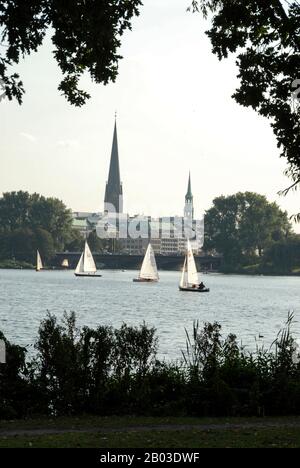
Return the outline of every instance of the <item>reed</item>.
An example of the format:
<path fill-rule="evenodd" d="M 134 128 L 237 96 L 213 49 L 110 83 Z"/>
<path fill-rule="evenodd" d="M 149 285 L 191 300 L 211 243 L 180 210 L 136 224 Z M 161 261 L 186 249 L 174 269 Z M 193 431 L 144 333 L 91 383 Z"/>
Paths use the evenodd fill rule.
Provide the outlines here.
<path fill-rule="evenodd" d="M 60 323 L 55 316 L 49 314 L 41 323 L 35 347 L 35 355 L 28 355 L 27 350 L 9 343 L 0 332 L 0 339 L 5 340 L 7 352 L 7 365 L 0 365 L 0 419 L 32 417 L 38 415 L 56 416 L 89 414 L 96 415 L 126 415 L 171 416 L 177 415 L 202 416 L 233 416 L 300 415 L 300 369 L 298 345 L 293 337 L 294 314 L 290 312 L 286 323 L 275 339 L 270 348 L 266 349 L 258 344 L 255 353 L 248 353 L 233 334 L 223 337 L 221 324 L 215 323 L 205 323 L 201 328 L 199 320 L 194 322 L 191 333 L 186 329 L 186 347 L 179 362 L 163 362 L 157 359 L 158 341 L 155 330 L 144 323 L 137 328 L 123 324 L 119 329 L 103 326 L 94 329 L 86 327 L 77 328 L 76 314 L 66 314 Z"/>

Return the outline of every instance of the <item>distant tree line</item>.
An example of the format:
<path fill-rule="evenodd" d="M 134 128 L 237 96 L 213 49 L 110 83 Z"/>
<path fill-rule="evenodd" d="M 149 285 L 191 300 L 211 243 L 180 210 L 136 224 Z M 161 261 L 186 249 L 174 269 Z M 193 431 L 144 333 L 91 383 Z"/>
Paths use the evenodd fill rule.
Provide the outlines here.
<path fill-rule="evenodd" d="M 282 211 L 276 203 L 269 203 L 265 196 L 250 192 L 246 192 L 224 197 L 219 197 L 214 200 L 213 207 L 206 212 L 205 221 L 205 242 L 204 249 L 209 252 L 217 252 L 224 255 L 223 271 L 252 273 L 285 273 L 300 272 L 300 236 L 293 233 L 292 227 L 286 212 Z"/>
<path fill-rule="evenodd" d="M 266 273 L 300 273 L 300 236 L 294 233 L 286 212 L 282 211 L 276 203 L 269 203 L 266 197 L 252 192 L 234 194 L 227 197 L 222 196 L 215 199 L 212 208 L 206 212 L 205 221 L 205 239 L 204 250 L 209 253 L 217 252 L 224 256 L 223 272 Z M 80 232 L 74 229 L 71 211 L 60 200 L 20 191 L 16 192 L 6 193 L 0 199 L 0 259 L 1 265 L 6 265 L 5 261 L 16 262 L 24 262 L 31 265 L 35 264 L 36 250 L 39 250 L 45 262 L 51 265 L 56 252 L 60 251 L 79 252 L 83 249 L 85 239 Z M 88 241 L 92 251 L 99 252 L 106 250 L 113 251 L 113 245 L 98 238 L 96 231 L 89 233 Z"/>
<path fill-rule="evenodd" d="M 118 329 L 100 325 L 97 329 L 86 328 L 77 329 L 75 314 L 65 315 L 63 323 L 59 323 L 54 316 L 49 315 L 41 324 L 35 347 L 35 354 L 28 357 L 26 348 L 9 343 L 0 331 L 0 339 L 5 340 L 7 352 L 7 364 L 0 364 L 0 419 L 7 420 L 45 415 L 53 417 L 68 415 L 120 415 L 185 416 L 243 416 L 300 415 L 300 374 L 299 351 L 291 333 L 292 316 L 275 341 L 272 350 L 259 349 L 252 355 L 239 345 L 236 336 L 232 335 L 223 338 L 221 327 L 218 323 L 204 325 L 202 330 L 196 322 L 192 334 L 187 333 L 187 344 L 181 361 L 172 362 L 160 361 L 157 356 L 158 342 L 155 329 L 143 325 L 136 327 L 124 325 Z"/>
<path fill-rule="evenodd" d="M 84 248 L 85 237 L 73 227 L 72 211 L 67 208 L 63 202 L 55 198 L 47 198 L 41 195 L 20 191 L 18 192 L 4 193 L 0 201 L 0 265 L 6 267 L 20 266 L 27 267 L 35 265 L 37 248 L 39 250 L 45 263 L 51 265 L 57 252 L 80 252 Z M 110 247 L 99 238 L 95 230 L 88 235 L 88 241 L 92 251 L 101 252 Z"/>
<path fill-rule="evenodd" d="M 5 193 L 0 200 L 0 260 L 14 260 L 31 264 L 35 264 L 36 252 L 38 248 L 46 262 L 51 260 L 57 250 L 60 250 L 73 241 L 76 236 L 72 228 L 72 214 L 59 199 L 51 198 L 46 198 L 40 195 L 20 191 L 18 192 Z"/>

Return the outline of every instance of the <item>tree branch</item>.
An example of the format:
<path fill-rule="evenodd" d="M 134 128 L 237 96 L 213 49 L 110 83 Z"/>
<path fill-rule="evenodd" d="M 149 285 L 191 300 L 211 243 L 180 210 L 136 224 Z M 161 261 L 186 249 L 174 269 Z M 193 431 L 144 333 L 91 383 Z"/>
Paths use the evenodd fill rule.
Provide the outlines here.
<path fill-rule="evenodd" d="M 286 25 L 288 30 L 291 30 L 291 21 L 280 0 L 271 0 L 271 4 L 273 5 L 275 9 L 280 15 L 284 24 Z M 295 46 L 299 51 L 300 49 L 300 40 L 298 36 L 297 35 L 296 31 L 291 32 L 291 33 Z"/>

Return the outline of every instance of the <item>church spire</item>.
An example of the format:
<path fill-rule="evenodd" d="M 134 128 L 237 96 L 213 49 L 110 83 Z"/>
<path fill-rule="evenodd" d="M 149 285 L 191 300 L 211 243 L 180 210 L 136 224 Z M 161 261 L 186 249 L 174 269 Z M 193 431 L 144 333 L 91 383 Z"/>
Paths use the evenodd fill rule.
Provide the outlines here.
<path fill-rule="evenodd" d="M 186 196 L 186 202 L 190 201 L 193 202 L 193 197 L 191 185 L 191 173 L 189 173 L 188 190 Z"/>
<path fill-rule="evenodd" d="M 117 115 L 115 115 L 115 122 L 113 140 L 109 173 L 108 181 L 106 186 L 105 201 L 105 211 L 111 212 L 113 206 L 116 213 L 123 213 L 123 189 L 121 181 L 120 171 L 119 156 L 118 144 L 117 123 Z"/>
<path fill-rule="evenodd" d="M 191 177 L 191 173 L 189 173 L 188 189 L 187 192 L 185 199 L 185 207 L 184 214 L 185 218 L 189 219 L 193 219 L 194 217 L 194 212 L 193 197 L 192 190 Z"/>

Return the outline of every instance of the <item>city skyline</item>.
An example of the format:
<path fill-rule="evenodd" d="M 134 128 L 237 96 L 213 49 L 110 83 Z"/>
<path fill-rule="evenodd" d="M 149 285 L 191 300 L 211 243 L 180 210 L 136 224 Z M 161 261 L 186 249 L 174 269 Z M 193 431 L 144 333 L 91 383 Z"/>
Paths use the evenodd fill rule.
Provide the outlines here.
<path fill-rule="evenodd" d="M 133 31 L 124 35 L 121 53 L 124 57 L 116 83 L 106 87 L 93 85 L 86 76 L 82 85 L 92 93 L 92 100 L 82 109 L 72 108 L 56 90 L 60 75 L 51 55 L 52 46 L 48 35 L 41 50 L 21 64 L 19 68 L 27 90 L 22 107 L 4 100 L 0 105 L 3 114 L 0 144 L 2 167 L 0 177 L 1 191 L 26 190 L 60 198 L 74 211 L 102 212 L 102 202 L 105 195 L 114 111 L 118 109 L 119 147 L 122 170 L 122 180 L 126 194 L 124 198 L 124 211 L 132 213 L 146 213 L 157 217 L 169 213 L 180 214 L 182 210 L 182 195 L 185 191 L 188 172 L 192 171 L 196 215 L 210 208 L 215 197 L 243 191 L 251 191 L 263 194 L 271 201 L 275 201 L 291 215 L 299 211 L 298 194 L 291 194 L 286 198 L 278 197 L 277 192 L 289 185 L 289 181 L 283 174 L 286 164 L 279 157 L 279 151 L 269 123 L 254 112 L 240 107 L 231 99 L 236 83 L 236 68 L 233 60 L 221 63 L 212 55 L 210 44 L 204 33 L 207 25 L 200 16 L 187 14 L 181 0 L 173 0 L 172 5 L 154 0 L 149 0 L 140 17 L 134 20 Z"/>

